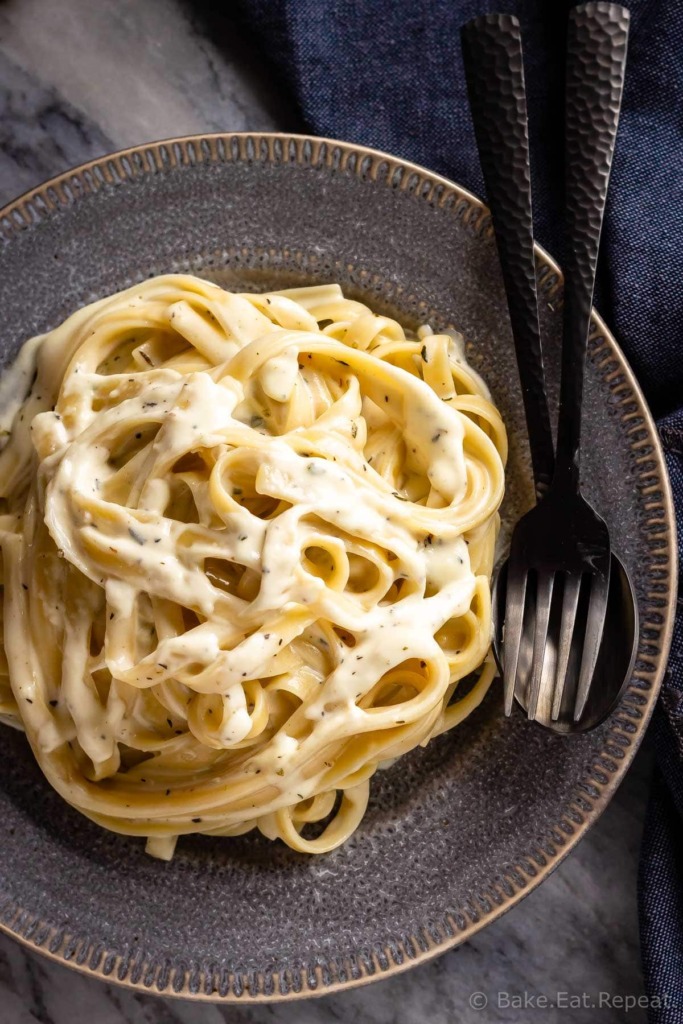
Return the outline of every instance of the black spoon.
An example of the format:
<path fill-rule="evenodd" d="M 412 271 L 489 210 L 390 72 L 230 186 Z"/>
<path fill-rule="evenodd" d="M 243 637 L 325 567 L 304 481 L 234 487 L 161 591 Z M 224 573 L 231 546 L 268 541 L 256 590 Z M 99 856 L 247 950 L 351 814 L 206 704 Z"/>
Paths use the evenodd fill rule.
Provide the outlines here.
<path fill-rule="evenodd" d="M 505 15 L 486 15 L 467 24 L 462 31 L 463 54 L 473 120 L 506 290 L 521 383 L 537 496 L 543 496 L 553 478 L 555 461 L 545 387 L 538 317 L 532 222 L 527 121 L 521 39 L 517 18 Z M 637 606 L 632 581 L 620 558 L 611 551 L 610 580 L 602 639 L 585 706 L 578 720 L 573 717 L 573 699 L 553 708 L 552 687 L 557 661 L 557 629 L 549 630 L 540 689 L 534 700 L 534 719 L 560 734 L 595 728 L 615 708 L 631 675 L 638 642 Z M 494 656 L 503 675 L 507 560 L 497 573 L 493 590 Z M 526 628 L 522 633 L 514 691 L 515 700 L 528 711 L 534 635 Z M 611 4 L 592 4 L 585 7 L 608 18 L 623 17 L 623 9 Z M 579 679 L 580 657 L 571 652 L 566 679 Z M 536 610 L 530 605 L 526 610 L 528 620 L 533 623 Z M 575 687 L 565 686 L 568 696 Z"/>

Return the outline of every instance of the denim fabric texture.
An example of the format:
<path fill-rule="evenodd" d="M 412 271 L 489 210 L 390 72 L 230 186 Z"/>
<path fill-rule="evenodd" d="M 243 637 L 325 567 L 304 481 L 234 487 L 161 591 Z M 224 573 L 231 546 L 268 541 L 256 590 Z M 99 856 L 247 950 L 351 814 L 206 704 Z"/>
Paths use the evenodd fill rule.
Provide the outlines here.
<path fill-rule="evenodd" d="M 470 118 L 460 48 L 459 26 L 471 18 L 489 11 L 516 13 L 522 23 L 530 125 L 536 238 L 562 262 L 560 222 L 562 178 L 562 107 L 564 52 L 568 0 L 248 0 L 238 0 L 242 19 L 300 111 L 302 130 L 379 148 L 424 165 L 483 195 L 483 185 Z M 596 303 L 616 335 L 640 381 L 658 423 L 673 486 L 679 522 L 679 556 L 683 531 L 683 0 L 625 0 L 631 14 L 629 60 L 620 127 L 603 234 Z M 683 1024 L 683 601 L 679 608 L 669 668 L 653 724 L 658 763 L 645 829 L 639 891 L 643 966 L 649 995 L 667 998 L 668 1008 L 650 1010 L 652 1024 Z"/>

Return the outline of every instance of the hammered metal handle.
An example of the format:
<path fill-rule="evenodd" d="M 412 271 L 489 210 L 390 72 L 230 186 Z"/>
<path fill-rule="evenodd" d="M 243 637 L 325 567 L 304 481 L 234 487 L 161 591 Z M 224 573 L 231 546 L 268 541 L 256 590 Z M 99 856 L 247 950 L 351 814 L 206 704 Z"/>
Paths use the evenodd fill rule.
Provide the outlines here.
<path fill-rule="evenodd" d="M 538 315 L 533 238 L 528 129 L 520 26 L 516 17 L 503 14 L 489 14 L 472 20 L 461 29 L 461 40 L 471 113 L 504 282 L 522 390 L 536 490 L 543 491 L 552 479 L 554 464 L 554 450 L 546 395 Z"/>
<path fill-rule="evenodd" d="M 629 12 L 620 5 L 604 2 L 591 2 L 572 9 L 569 16 L 567 48 L 565 115 L 565 222 L 566 237 L 562 366 L 557 455 L 558 472 L 578 487 L 582 397 L 586 350 L 600 237 L 622 98 L 628 37 Z"/>

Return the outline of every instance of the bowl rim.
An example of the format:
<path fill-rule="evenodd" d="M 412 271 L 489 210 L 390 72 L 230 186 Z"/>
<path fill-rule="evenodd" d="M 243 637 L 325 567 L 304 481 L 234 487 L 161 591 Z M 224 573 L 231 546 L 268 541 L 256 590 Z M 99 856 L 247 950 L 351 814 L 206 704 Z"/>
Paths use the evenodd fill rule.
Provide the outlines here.
<path fill-rule="evenodd" d="M 151 977 L 145 960 L 125 969 L 119 954 L 101 952 L 95 963 L 77 949 L 90 941 L 55 928 L 17 905 L 8 917 L 0 909 L 0 930 L 31 950 L 82 973 L 145 993 L 212 1002 L 264 1003 L 325 995 L 385 978 L 436 957 L 464 941 L 514 906 L 548 877 L 598 819 L 619 786 L 643 738 L 662 683 L 674 625 L 677 578 L 675 513 L 666 465 L 655 423 L 632 369 L 602 317 L 593 308 L 589 336 L 590 359 L 604 349 L 605 363 L 604 383 L 615 379 L 615 390 L 626 391 L 622 402 L 637 406 L 629 433 L 634 433 L 631 449 L 650 447 L 643 457 L 656 465 L 642 472 L 649 482 L 652 531 L 649 541 L 660 544 L 658 569 L 667 573 L 664 589 L 646 596 L 658 599 L 655 620 L 643 615 L 639 630 L 655 630 L 657 653 L 643 658 L 652 667 L 634 672 L 640 684 L 626 713 L 632 721 L 620 720 L 624 702 L 611 717 L 609 734 L 618 733 L 622 742 L 597 755 L 579 786 L 581 794 L 572 801 L 573 817 L 562 818 L 537 863 L 518 864 L 507 891 L 497 890 L 497 898 L 462 921 L 453 918 L 452 925 L 437 942 L 428 932 L 395 943 L 399 950 L 385 947 L 383 962 L 374 952 L 370 966 L 360 961 L 353 969 L 326 976 L 319 965 L 312 970 L 301 969 L 299 986 L 273 972 L 269 990 L 254 991 L 249 976 L 230 974 L 228 985 L 218 984 L 208 970 L 202 970 L 204 985 L 197 984 L 192 969 L 171 972 L 163 984 L 158 964 Z M 308 134 L 245 131 L 197 133 L 134 145 L 106 154 L 69 169 L 26 191 L 0 209 L 0 238 L 8 242 L 21 231 L 87 195 L 146 174 L 173 171 L 177 166 L 203 162 L 278 162 L 323 168 L 334 166 L 339 171 L 413 193 L 432 204 L 449 205 L 479 234 L 492 233 L 489 210 L 479 197 L 445 177 L 412 162 L 367 146 Z M 541 246 L 535 245 L 539 290 L 550 298 L 560 290 L 563 276 L 558 264 Z"/>

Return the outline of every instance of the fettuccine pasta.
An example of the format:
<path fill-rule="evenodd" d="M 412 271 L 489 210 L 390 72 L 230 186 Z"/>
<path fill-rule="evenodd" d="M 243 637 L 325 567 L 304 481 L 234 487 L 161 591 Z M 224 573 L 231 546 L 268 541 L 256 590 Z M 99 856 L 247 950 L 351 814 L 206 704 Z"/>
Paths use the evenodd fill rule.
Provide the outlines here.
<path fill-rule="evenodd" d="M 491 657 L 490 577 L 504 481 L 506 432 L 484 384 L 465 361 L 461 339 L 453 333 L 409 332 L 328 284 L 265 294 L 233 294 L 193 276 L 161 276 L 81 309 L 54 331 L 29 343 L 38 370 L 29 395 L 18 408 L 0 462 L 3 646 L 0 662 L 0 714 L 24 730 L 45 776 L 67 802 L 107 829 L 147 838 L 147 851 L 167 860 L 183 834 L 237 835 L 255 828 L 301 852 L 326 853 L 349 837 L 364 816 L 372 773 L 463 720 L 481 701 L 494 675 Z"/>

